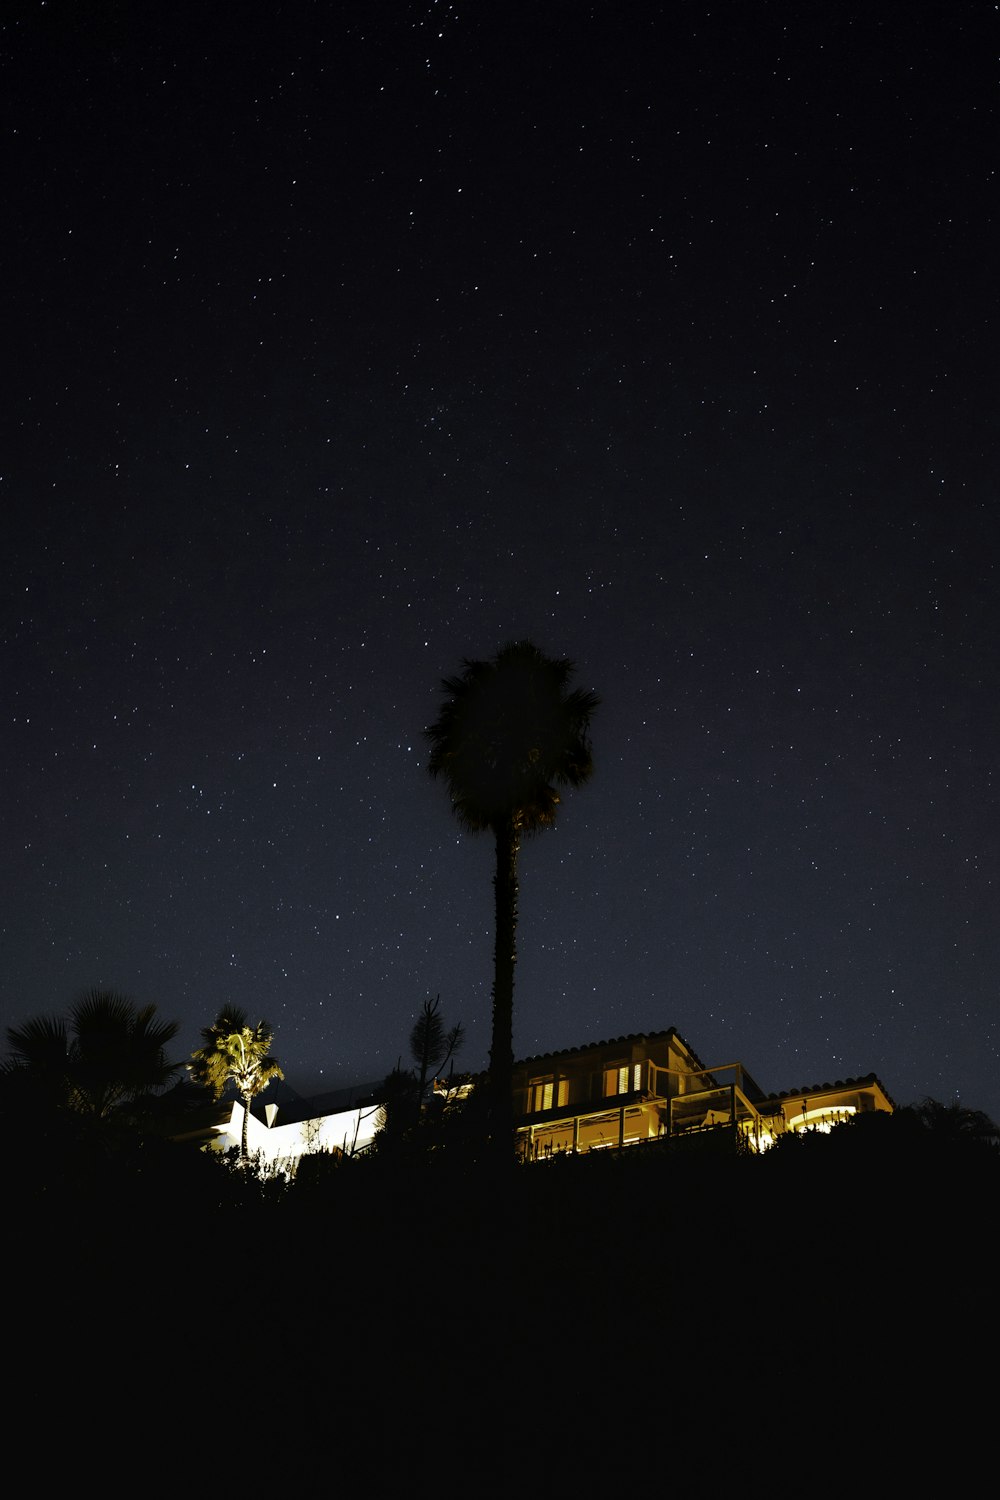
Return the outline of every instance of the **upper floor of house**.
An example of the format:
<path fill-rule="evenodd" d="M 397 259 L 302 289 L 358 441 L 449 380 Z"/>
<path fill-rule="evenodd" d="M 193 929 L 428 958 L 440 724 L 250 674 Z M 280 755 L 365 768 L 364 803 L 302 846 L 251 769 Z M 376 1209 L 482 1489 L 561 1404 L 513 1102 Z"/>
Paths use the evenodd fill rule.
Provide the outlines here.
<path fill-rule="evenodd" d="M 514 1110 L 522 1153 L 531 1159 L 566 1151 L 578 1154 L 593 1149 L 614 1148 L 726 1126 L 736 1129 L 753 1149 L 764 1150 L 782 1133 L 810 1128 L 827 1129 L 855 1114 L 894 1108 L 891 1100 L 875 1075 L 767 1094 L 739 1061 L 707 1067 L 674 1027 L 664 1031 L 636 1034 L 521 1060 L 514 1067 Z"/>

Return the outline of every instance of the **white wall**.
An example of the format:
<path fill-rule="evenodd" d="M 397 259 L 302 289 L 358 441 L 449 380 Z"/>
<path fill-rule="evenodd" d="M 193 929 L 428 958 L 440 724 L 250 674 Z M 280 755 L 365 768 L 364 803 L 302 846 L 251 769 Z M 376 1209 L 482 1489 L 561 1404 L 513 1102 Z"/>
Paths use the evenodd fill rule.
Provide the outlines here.
<path fill-rule="evenodd" d="M 372 1142 L 376 1128 L 377 1106 L 367 1106 L 285 1125 L 277 1124 L 270 1128 L 251 1113 L 248 1126 L 248 1151 L 268 1167 L 285 1167 L 293 1170 L 303 1155 L 334 1150 L 359 1151 Z M 234 1101 L 231 1114 L 211 1148 L 223 1152 L 240 1146 L 243 1126 L 243 1105 Z"/>

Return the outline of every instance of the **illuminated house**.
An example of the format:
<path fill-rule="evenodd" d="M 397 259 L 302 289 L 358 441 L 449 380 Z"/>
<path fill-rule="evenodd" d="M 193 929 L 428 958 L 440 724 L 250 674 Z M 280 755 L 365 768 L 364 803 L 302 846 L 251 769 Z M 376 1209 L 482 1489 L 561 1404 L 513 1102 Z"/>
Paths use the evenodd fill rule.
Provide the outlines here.
<path fill-rule="evenodd" d="M 740 1062 L 707 1068 L 674 1028 L 638 1034 L 528 1058 L 513 1065 L 514 1111 L 519 1153 L 527 1160 L 681 1139 L 710 1131 L 730 1133 L 752 1150 L 764 1150 L 783 1134 L 808 1128 L 826 1130 L 858 1113 L 894 1110 L 892 1101 L 875 1075 L 766 1095 Z M 378 1123 L 377 1085 L 309 1101 L 263 1106 L 261 1118 L 251 1112 L 248 1130 L 249 1149 L 265 1169 L 293 1174 L 302 1155 L 334 1151 L 357 1154 L 372 1144 Z M 211 1147 L 220 1151 L 239 1147 L 244 1106 L 227 1102 L 213 1124 Z M 443 1082 L 434 1084 L 437 1095 L 463 1095 L 476 1081 L 453 1091 Z"/>
<path fill-rule="evenodd" d="M 826 1129 L 858 1113 L 893 1110 L 893 1103 L 875 1074 L 767 1096 L 739 1062 L 707 1068 L 674 1028 L 659 1032 L 637 1034 L 525 1059 L 514 1066 L 514 1112 L 521 1156 L 533 1161 L 557 1154 L 619 1148 L 722 1129 L 737 1134 L 751 1149 L 764 1150 L 784 1133 L 809 1128 Z"/>

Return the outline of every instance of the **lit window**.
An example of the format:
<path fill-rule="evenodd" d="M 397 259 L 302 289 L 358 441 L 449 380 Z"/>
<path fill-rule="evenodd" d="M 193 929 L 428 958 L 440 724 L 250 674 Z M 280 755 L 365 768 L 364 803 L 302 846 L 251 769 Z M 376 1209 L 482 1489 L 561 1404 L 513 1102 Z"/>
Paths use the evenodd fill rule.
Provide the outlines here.
<path fill-rule="evenodd" d="M 529 1114 L 551 1109 L 555 1103 L 562 1106 L 568 1103 L 568 1080 L 564 1078 L 559 1079 L 557 1088 L 553 1077 L 531 1080 L 529 1087 Z"/>
<path fill-rule="evenodd" d="M 608 1097 L 628 1093 L 631 1089 L 638 1090 L 641 1086 L 641 1063 L 636 1063 L 631 1068 L 626 1064 L 604 1069 L 604 1096 Z M 632 1080 L 630 1084 L 630 1074 Z"/>

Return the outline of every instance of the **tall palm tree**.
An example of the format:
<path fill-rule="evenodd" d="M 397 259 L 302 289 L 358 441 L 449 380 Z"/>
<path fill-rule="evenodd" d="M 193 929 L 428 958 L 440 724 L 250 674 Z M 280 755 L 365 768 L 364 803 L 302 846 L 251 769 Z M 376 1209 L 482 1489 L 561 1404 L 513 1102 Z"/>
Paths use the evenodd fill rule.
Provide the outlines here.
<path fill-rule="evenodd" d="M 216 1099 L 220 1099 L 229 1083 L 233 1083 L 243 1104 L 243 1121 L 240 1160 L 245 1162 L 248 1155 L 248 1121 L 252 1100 L 275 1078 L 283 1078 L 284 1074 L 276 1058 L 269 1054 L 274 1037 L 273 1030 L 264 1019 L 251 1027 L 244 1011 L 233 1006 L 222 1010 L 212 1025 L 201 1031 L 205 1046 L 194 1052 L 188 1066 L 194 1078 L 211 1089 Z"/>
<path fill-rule="evenodd" d="M 177 1035 L 179 1024 L 157 1020 L 154 1004 L 139 1008 L 123 994 L 94 988 L 69 1009 L 69 1023 L 58 1017 L 37 1017 L 6 1031 L 11 1052 L 3 1067 L 10 1074 L 22 1072 L 49 1102 L 102 1120 L 134 1104 L 165 1085 L 181 1064 L 166 1061 L 165 1046 Z"/>
<path fill-rule="evenodd" d="M 446 779 L 455 816 L 468 832 L 492 832 L 496 848 L 495 899 L 495 941 L 492 1033 L 490 1056 L 491 1138 L 498 1157 L 508 1151 L 512 1134 L 513 1002 L 518 892 L 517 865 L 522 838 L 554 824 L 560 799 L 556 786 L 581 786 L 594 770 L 589 740 L 589 720 L 601 701 L 594 692 L 568 688 L 575 667 L 571 661 L 549 659 L 530 641 L 507 643 L 491 661 L 464 661 L 461 675 L 443 680 L 444 701 L 438 720 L 425 732 L 431 744 L 429 771 Z"/>

